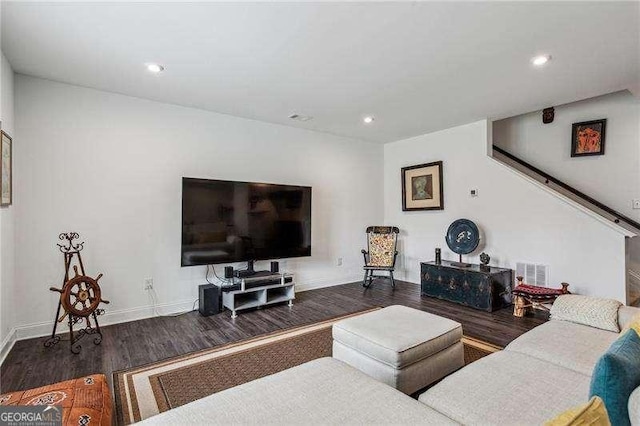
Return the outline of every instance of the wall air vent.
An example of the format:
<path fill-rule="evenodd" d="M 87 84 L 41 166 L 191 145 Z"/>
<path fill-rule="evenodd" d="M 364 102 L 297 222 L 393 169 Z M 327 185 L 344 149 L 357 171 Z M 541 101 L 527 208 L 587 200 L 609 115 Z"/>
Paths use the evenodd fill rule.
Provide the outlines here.
<path fill-rule="evenodd" d="M 549 269 L 547 265 L 525 263 L 517 262 L 516 265 L 516 272 L 515 277 L 520 276 L 524 277 L 524 283 L 532 285 L 547 287 L 548 281 L 548 269 Z"/>
<path fill-rule="evenodd" d="M 301 114 L 293 113 L 287 118 L 291 118 L 290 119 L 303 122 L 308 121 L 313 119 L 313 117 Z"/>

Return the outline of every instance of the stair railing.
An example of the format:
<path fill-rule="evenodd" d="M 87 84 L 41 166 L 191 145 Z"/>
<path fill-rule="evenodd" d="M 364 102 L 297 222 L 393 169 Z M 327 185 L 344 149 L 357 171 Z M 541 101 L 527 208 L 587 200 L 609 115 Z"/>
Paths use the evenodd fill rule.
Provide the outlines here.
<path fill-rule="evenodd" d="M 614 217 L 613 221 L 617 224 L 622 221 L 630 225 L 640 231 L 640 223 L 624 215 L 608 206 L 589 196 L 532 165 L 497 146 L 493 144 L 493 150 L 499 153 L 539 175 L 545 179 L 544 183 L 548 185 L 552 183 L 575 195 L 609 214 Z"/>

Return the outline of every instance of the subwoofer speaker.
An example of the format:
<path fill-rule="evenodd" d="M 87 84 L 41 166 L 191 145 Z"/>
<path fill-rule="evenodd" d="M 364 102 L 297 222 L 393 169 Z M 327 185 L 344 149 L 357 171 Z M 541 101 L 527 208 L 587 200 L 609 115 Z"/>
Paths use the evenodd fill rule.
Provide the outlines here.
<path fill-rule="evenodd" d="M 208 316 L 216 314 L 220 312 L 220 292 L 219 287 L 210 283 L 205 285 L 199 285 L 199 311 L 202 316 Z"/>
<path fill-rule="evenodd" d="M 275 261 L 272 261 L 271 264 L 271 272 L 274 273 L 278 273 L 279 271 L 279 262 Z"/>

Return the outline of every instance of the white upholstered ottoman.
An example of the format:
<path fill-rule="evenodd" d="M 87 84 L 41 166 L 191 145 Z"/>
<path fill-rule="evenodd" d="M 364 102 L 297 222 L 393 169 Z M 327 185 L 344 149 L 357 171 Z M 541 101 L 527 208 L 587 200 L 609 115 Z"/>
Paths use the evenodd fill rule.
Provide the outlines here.
<path fill-rule="evenodd" d="M 407 394 L 411 394 L 446 376 L 464 365 L 464 350 L 461 342 L 462 332 L 461 324 L 451 320 L 400 305 L 395 305 L 383 309 L 340 321 L 333 325 L 333 356 L 370 376 Z"/>

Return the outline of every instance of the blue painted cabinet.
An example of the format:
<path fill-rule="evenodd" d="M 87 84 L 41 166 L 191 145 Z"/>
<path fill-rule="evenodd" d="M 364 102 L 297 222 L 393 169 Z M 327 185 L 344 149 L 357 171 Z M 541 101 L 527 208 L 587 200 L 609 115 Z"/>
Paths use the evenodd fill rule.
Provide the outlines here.
<path fill-rule="evenodd" d="M 511 305 L 511 294 L 513 279 L 513 271 L 510 269 L 472 265 L 466 268 L 453 265 L 448 261 L 442 261 L 441 265 L 434 262 L 421 263 L 421 295 L 447 300 L 474 308 L 491 312 Z"/>

